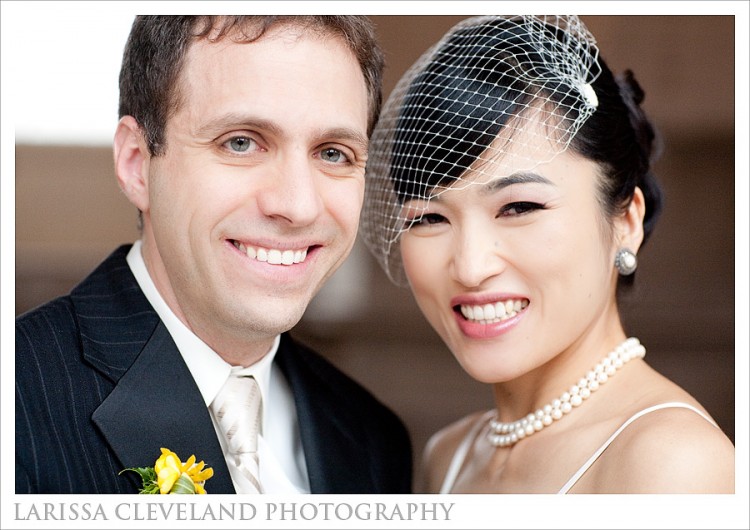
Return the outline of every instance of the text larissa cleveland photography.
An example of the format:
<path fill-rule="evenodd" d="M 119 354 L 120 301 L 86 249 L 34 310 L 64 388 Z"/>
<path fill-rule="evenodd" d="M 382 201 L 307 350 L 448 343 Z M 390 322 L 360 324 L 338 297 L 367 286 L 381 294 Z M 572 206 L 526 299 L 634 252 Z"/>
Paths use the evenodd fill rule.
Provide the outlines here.
<path fill-rule="evenodd" d="M 450 521 L 454 503 L 442 502 L 361 502 L 357 503 L 335 502 L 267 502 L 263 503 L 227 502 L 192 503 L 188 502 L 124 502 L 113 504 L 86 502 L 14 502 L 15 521 L 106 521 L 111 520 L 134 521 L 211 521 L 234 520 L 295 521 L 370 521 Z"/>

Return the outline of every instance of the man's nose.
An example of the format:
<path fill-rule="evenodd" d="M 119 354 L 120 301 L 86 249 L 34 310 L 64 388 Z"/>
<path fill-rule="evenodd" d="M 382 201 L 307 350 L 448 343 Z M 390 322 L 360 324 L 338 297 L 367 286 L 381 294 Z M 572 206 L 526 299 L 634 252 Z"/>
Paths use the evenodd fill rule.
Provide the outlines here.
<path fill-rule="evenodd" d="M 280 156 L 272 168 L 266 184 L 257 197 L 257 202 L 260 209 L 266 216 L 285 220 L 293 225 L 302 226 L 310 224 L 316 220 L 323 210 L 323 203 L 320 192 L 320 186 L 325 185 L 321 177 L 314 168 L 314 160 L 304 152 L 292 152 Z"/>

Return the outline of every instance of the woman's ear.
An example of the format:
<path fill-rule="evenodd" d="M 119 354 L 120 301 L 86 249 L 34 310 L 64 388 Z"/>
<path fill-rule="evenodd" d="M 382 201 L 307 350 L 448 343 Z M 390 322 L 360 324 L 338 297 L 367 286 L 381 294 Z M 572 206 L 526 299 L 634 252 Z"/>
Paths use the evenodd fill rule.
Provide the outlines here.
<path fill-rule="evenodd" d="M 131 202 L 142 212 L 147 212 L 149 203 L 148 188 L 148 172 L 150 157 L 141 128 L 132 116 L 123 116 L 118 123 L 114 138 L 114 165 L 119 187 Z"/>
<path fill-rule="evenodd" d="M 618 248 L 629 248 L 632 252 L 637 253 L 643 241 L 644 234 L 643 227 L 643 222 L 645 214 L 645 201 L 642 190 L 638 187 L 636 187 L 631 201 L 626 211 L 616 219 L 615 223 L 617 236 Z"/>

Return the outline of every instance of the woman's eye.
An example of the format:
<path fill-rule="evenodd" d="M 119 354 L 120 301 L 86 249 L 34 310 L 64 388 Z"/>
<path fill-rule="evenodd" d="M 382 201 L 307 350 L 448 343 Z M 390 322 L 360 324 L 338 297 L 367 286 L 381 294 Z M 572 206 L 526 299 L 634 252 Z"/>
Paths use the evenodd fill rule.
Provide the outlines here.
<path fill-rule="evenodd" d="M 540 209 L 544 209 L 544 205 L 532 202 L 514 202 L 516 203 L 511 203 L 502 207 L 499 214 L 500 217 L 505 216 L 509 217 L 522 215 Z"/>
<path fill-rule="evenodd" d="M 231 151 L 237 153 L 244 153 L 256 148 L 257 144 L 252 138 L 245 136 L 239 136 L 228 139 L 223 145 L 227 147 Z"/>
<path fill-rule="evenodd" d="M 337 164 L 347 162 L 348 160 L 347 156 L 341 151 L 337 149 L 333 148 L 325 148 L 320 153 L 320 158 L 324 161 Z"/>
<path fill-rule="evenodd" d="M 415 226 L 419 226 L 432 225 L 444 222 L 446 219 L 442 215 L 436 214 L 425 214 L 418 217 L 413 218 L 406 221 L 406 228 L 408 229 Z"/>

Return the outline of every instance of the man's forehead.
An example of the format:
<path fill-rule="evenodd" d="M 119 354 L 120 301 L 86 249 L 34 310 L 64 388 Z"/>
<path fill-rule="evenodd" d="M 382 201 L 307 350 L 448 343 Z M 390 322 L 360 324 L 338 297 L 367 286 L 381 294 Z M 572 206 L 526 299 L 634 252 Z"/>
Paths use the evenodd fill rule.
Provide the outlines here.
<path fill-rule="evenodd" d="M 180 73 L 176 103 L 170 118 L 181 115 L 182 124 L 197 137 L 207 137 L 232 129 L 264 130 L 278 137 L 289 136 L 294 128 L 300 134 L 304 128 L 311 136 L 330 137 L 330 130 L 347 131 L 336 136 L 356 141 L 358 145 L 367 143 L 367 89 L 365 80 L 356 58 L 343 41 L 333 42 L 321 41 L 318 33 L 306 34 L 299 26 L 287 24 L 273 28 L 255 42 L 239 42 L 230 33 L 217 42 L 204 37 L 193 44 Z M 314 115 L 313 119 L 304 118 Z"/>

